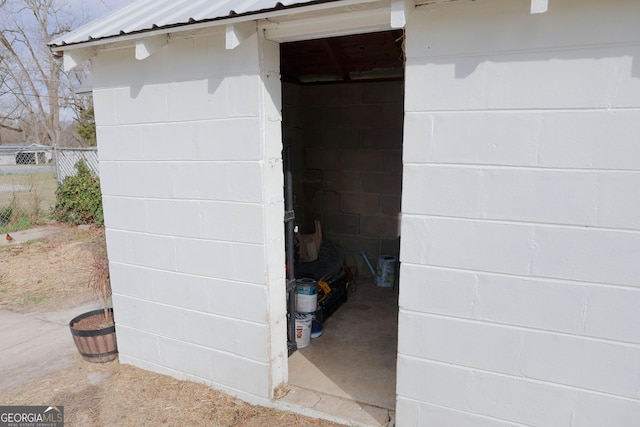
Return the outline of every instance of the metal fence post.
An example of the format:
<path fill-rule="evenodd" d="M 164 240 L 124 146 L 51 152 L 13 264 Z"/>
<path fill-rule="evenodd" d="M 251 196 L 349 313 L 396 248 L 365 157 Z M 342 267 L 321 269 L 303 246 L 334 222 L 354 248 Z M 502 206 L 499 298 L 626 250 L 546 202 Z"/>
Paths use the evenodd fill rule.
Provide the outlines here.
<path fill-rule="evenodd" d="M 57 146 L 53 146 L 54 158 L 56 175 L 56 181 L 59 185 L 61 183 L 60 174 L 60 169 L 58 157 L 58 151 Z"/>

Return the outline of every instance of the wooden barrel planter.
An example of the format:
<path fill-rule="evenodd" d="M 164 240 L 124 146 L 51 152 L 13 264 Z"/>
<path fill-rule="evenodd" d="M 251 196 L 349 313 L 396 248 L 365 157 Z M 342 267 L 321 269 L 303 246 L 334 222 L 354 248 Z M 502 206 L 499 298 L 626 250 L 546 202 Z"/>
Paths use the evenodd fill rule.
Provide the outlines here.
<path fill-rule="evenodd" d="M 69 324 L 72 335 L 76 346 L 82 357 L 87 361 L 97 363 L 102 363 L 114 360 L 117 356 L 117 345 L 115 329 L 115 325 L 106 326 L 94 329 L 86 329 L 75 327 L 80 321 L 94 317 L 104 317 L 104 310 L 98 309 L 80 315 L 71 320 Z M 110 310 L 111 316 L 113 316 L 112 308 Z"/>

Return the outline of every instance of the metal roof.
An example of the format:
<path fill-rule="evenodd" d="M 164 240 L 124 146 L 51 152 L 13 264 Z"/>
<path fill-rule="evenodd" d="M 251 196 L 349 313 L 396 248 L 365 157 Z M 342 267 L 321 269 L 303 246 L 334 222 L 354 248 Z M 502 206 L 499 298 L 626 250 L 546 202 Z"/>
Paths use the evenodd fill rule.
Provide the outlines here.
<path fill-rule="evenodd" d="M 327 3 L 339 0 L 197 0 L 139 0 L 67 33 L 54 38 L 49 44 L 53 47 L 83 43 L 110 38 L 204 22 L 214 21 L 253 15 L 261 13 L 293 8 L 313 4 Z"/>

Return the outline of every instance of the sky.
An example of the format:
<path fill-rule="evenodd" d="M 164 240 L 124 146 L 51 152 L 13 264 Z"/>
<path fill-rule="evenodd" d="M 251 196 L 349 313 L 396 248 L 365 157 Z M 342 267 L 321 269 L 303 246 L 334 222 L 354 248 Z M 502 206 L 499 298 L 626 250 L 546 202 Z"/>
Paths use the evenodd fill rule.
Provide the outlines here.
<path fill-rule="evenodd" d="M 136 0 L 56 0 L 56 6 L 61 7 L 60 12 L 61 21 L 69 23 L 74 28 L 106 15 L 111 12 L 134 2 Z M 23 7 L 22 0 L 9 0 L 3 7 L 0 17 L 0 28 L 11 28 L 15 25 L 21 26 L 29 32 L 36 24 L 33 14 Z M 25 66 L 36 86 L 41 87 L 42 81 L 37 67 L 27 58 L 25 62 Z M 16 99 L 8 92 L 0 96 L 0 109 L 4 110 L 6 108 L 12 109 Z M 64 109 L 60 112 L 64 119 L 70 118 L 70 113 Z M 25 48 L 19 43 L 14 43 L 13 47 L 18 51 Z M 21 89 L 15 84 L 12 89 L 29 92 L 25 89 Z M 25 98 L 31 96 L 37 99 L 37 95 L 24 94 Z M 42 50 L 46 48 L 41 46 Z"/>

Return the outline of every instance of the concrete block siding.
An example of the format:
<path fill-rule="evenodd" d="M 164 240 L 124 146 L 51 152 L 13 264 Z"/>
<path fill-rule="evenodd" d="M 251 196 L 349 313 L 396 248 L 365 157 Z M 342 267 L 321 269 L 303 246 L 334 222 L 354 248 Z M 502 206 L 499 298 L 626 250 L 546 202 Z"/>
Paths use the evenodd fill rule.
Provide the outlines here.
<path fill-rule="evenodd" d="M 563 426 L 637 425 L 640 419 L 640 146 L 637 142 L 640 131 L 640 35 L 635 17 L 640 16 L 640 4 L 630 1 L 551 1 L 546 14 L 529 15 L 527 2 L 488 0 L 480 2 L 454 2 L 418 7 L 407 27 L 406 108 L 403 151 L 402 242 L 401 253 L 397 425 L 505 426 L 510 425 Z"/>
<path fill-rule="evenodd" d="M 233 51 L 225 51 L 222 31 L 188 37 L 172 37 L 168 45 L 144 61 L 136 61 L 132 47 L 103 51 L 95 58 L 94 91 L 107 236 L 121 361 L 175 376 L 203 382 L 253 401 L 272 397 L 273 388 L 286 379 L 286 332 L 285 305 L 281 141 L 279 126 L 279 92 L 273 92 L 267 73 L 275 67 L 258 54 L 266 51 L 277 65 L 277 45 L 254 36 Z"/>
<path fill-rule="evenodd" d="M 399 426 L 567 426 L 636 425 L 640 419 L 640 150 L 640 83 L 638 18 L 640 5 L 634 0 L 552 0 L 546 14 L 530 15 L 527 1 L 487 0 L 420 3 L 406 28 L 406 97 L 399 83 L 344 85 L 338 90 L 291 88 L 293 111 L 284 127 L 293 139 L 309 143 L 296 163 L 305 165 L 297 195 L 321 189 L 312 206 L 344 246 L 376 254 L 396 250 L 398 213 L 402 211 L 397 420 Z M 225 51 L 222 31 L 170 37 L 168 45 L 144 61 L 135 61 L 133 47 L 101 49 L 95 59 L 94 90 L 108 244 L 122 362 L 206 383 L 253 401 L 271 399 L 274 387 L 286 380 L 286 344 L 280 103 L 278 45 L 255 34 L 232 51 Z"/>

